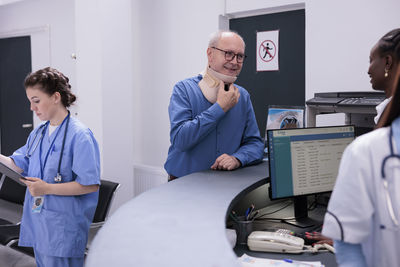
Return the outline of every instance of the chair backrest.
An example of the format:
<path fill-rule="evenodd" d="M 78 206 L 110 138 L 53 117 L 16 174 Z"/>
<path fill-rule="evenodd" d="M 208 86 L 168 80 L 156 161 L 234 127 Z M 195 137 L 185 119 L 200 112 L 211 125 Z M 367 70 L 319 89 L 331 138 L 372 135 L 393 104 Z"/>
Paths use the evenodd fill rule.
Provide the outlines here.
<path fill-rule="evenodd" d="M 2 199 L 15 203 L 23 205 L 25 196 L 26 187 L 21 185 L 9 178 L 4 175 L 1 175 L 0 182 L 0 199 Z"/>
<path fill-rule="evenodd" d="M 101 182 L 99 190 L 99 195 L 98 204 L 95 213 L 93 221 L 93 223 L 103 222 L 106 219 L 112 203 L 113 198 L 117 189 L 119 188 L 120 184 L 118 183 L 106 180 L 101 180 Z"/>

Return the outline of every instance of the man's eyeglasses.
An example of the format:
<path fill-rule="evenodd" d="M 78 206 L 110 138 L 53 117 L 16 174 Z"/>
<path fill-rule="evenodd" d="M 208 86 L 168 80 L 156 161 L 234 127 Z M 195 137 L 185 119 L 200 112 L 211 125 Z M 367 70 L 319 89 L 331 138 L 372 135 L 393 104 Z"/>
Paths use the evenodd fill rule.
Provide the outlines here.
<path fill-rule="evenodd" d="M 237 62 L 238 63 L 242 63 L 247 56 L 243 54 L 239 53 L 237 53 L 237 54 L 231 51 L 228 51 L 220 49 L 216 47 L 210 47 L 212 48 L 220 51 L 225 53 L 225 59 L 228 61 L 232 61 L 236 56 Z"/>

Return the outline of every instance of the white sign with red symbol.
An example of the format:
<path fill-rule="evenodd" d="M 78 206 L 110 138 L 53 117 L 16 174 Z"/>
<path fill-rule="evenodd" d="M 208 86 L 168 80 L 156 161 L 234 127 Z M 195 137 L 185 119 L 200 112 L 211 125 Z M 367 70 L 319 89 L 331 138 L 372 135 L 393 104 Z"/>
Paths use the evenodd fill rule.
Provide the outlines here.
<path fill-rule="evenodd" d="M 271 31 L 257 32 L 257 53 L 256 57 L 257 61 L 257 71 L 275 71 L 279 70 L 279 30 L 274 30 L 276 31 Z"/>

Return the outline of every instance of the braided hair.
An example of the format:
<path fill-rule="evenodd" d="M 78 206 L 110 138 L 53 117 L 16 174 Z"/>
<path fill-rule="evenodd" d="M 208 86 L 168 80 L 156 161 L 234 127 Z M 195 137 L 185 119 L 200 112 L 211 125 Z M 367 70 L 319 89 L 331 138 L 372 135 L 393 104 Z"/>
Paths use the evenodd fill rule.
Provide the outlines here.
<path fill-rule="evenodd" d="M 397 64 L 397 68 L 398 69 L 394 70 L 396 76 L 395 81 L 396 81 L 392 99 L 385 110 L 381 118 L 378 123 L 377 128 L 389 126 L 396 118 L 400 116 L 400 64 Z M 399 63 L 400 59 L 400 27 L 391 31 L 386 34 L 379 40 L 378 44 L 378 48 L 381 55 L 391 54 L 395 61 Z"/>
<path fill-rule="evenodd" d="M 28 74 L 25 79 L 24 84 L 25 88 L 32 87 L 38 85 L 40 86 L 40 90 L 49 95 L 53 95 L 54 93 L 59 92 L 61 96 L 61 101 L 63 105 L 67 108 L 76 101 L 76 97 L 71 91 L 71 86 L 69 83 L 69 78 L 62 73 L 55 69 L 50 67 L 46 67 L 48 68 L 41 69 L 35 72 Z"/>
<path fill-rule="evenodd" d="M 400 28 L 399 28 L 392 30 L 383 36 L 378 42 L 378 51 L 379 51 L 381 55 L 391 54 L 395 57 L 396 61 L 400 59 Z"/>

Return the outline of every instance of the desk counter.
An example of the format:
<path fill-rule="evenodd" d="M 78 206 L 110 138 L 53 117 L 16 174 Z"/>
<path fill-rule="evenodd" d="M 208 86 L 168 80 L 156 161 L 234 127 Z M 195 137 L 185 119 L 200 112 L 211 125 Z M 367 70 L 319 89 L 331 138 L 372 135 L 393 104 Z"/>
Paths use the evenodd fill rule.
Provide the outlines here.
<path fill-rule="evenodd" d="M 162 185 L 145 192 L 123 205 L 112 215 L 99 232 L 91 245 L 85 266 L 89 267 L 108 266 L 127 266 L 154 267 L 159 266 L 188 267 L 231 267 L 240 266 L 226 236 L 225 226 L 227 213 L 230 209 L 242 196 L 266 182 L 268 171 L 267 162 L 233 171 L 206 171 L 192 174 Z"/>

